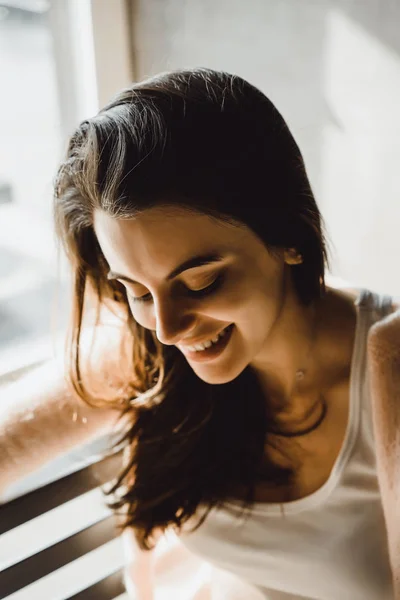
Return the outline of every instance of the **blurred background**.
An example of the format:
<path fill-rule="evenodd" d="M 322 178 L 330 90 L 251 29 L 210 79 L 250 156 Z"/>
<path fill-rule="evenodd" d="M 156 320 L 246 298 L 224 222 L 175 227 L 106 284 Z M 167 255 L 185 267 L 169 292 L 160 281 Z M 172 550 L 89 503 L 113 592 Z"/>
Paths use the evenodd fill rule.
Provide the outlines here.
<path fill-rule="evenodd" d="M 51 222 L 52 183 L 68 137 L 79 121 L 92 115 L 123 86 L 160 71 L 182 67 L 205 66 L 237 73 L 262 89 L 283 113 L 302 151 L 317 200 L 325 218 L 331 243 L 333 273 L 353 284 L 400 296 L 399 258 L 400 254 L 400 0 L 149 0 L 0 0 L 0 374 L 42 357 L 51 351 L 52 330 L 62 330 L 68 315 L 69 291 L 65 265 L 57 257 Z"/>

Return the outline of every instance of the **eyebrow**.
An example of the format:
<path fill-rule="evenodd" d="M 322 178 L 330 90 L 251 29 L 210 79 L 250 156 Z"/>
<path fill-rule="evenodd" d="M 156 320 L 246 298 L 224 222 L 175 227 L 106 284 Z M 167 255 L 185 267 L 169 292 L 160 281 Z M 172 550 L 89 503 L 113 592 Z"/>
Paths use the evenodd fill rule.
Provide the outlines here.
<path fill-rule="evenodd" d="M 166 280 L 169 281 L 173 279 L 185 271 L 194 268 L 208 265 L 220 262 L 225 258 L 219 254 L 215 253 L 211 254 L 195 256 L 185 261 L 177 267 L 171 272 L 167 275 Z M 107 276 L 107 280 L 120 279 L 126 281 L 132 284 L 137 284 L 140 283 L 124 275 L 114 272 L 110 270 Z"/>

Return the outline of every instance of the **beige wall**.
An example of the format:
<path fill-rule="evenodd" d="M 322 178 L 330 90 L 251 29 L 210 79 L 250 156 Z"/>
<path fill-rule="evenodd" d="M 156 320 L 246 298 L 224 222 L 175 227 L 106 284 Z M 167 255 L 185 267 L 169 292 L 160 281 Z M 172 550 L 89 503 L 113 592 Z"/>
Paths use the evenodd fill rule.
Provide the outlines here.
<path fill-rule="evenodd" d="M 139 79 L 165 69 L 195 66 L 207 66 L 237 73 L 260 87 L 276 104 L 287 120 L 303 152 L 318 202 L 325 217 L 334 249 L 333 272 L 356 283 L 400 295 L 400 109 L 400 3 L 395 0 L 347 0 L 331 2 L 318 0 L 132 0 L 133 55 L 136 75 Z"/>
<path fill-rule="evenodd" d="M 90 0 L 90 5 L 92 20 L 94 53 L 95 71 L 99 106 L 103 106 L 122 88 L 128 85 L 132 77 L 132 57 L 129 51 L 130 37 L 130 27 L 127 16 L 129 12 L 129 5 L 127 0 Z"/>

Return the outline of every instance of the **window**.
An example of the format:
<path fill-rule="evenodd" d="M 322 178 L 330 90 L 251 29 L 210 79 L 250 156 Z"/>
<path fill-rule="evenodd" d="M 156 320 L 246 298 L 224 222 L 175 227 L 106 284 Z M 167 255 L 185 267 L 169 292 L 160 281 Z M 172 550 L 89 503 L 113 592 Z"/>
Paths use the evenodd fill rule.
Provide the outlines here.
<path fill-rule="evenodd" d="M 0 97 L 0 233 L 0 373 L 20 362 L 22 348 L 30 354 L 37 345 L 37 350 L 46 343 L 51 327 L 49 316 L 52 306 L 57 275 L 51 219 L 52 180 L 61 148 L 57 94 L 51 32 L 49 25 L 49 6 L 47 2 L 33 0 L 29 2 L 9 2 L 0 4 L 0 65 L 2 93 Z"/>
<path fill-rule="evenodd" d="M 52 205 L 53 183 L 57 167 L 64 154 L 68 137 L 79 122 L 98 111 L 98 94 L 102 103 L 130 81 L 128 37 L 121 34 L 122 23 L 126 26 L 122 0 L 111 5 L 87 0 L 0 0 L 0 76 L 1 80 L 0 115 L 0 375 L 51 354 L 54 334 L 65 327 L 69 310 L 69 287 L 66 278 L 67 271 L 58 260 L 52 222 Z M 120 64 L 127 65 L 121 72 Z M 115 43 L 117 37 L 124 42 Z"/>

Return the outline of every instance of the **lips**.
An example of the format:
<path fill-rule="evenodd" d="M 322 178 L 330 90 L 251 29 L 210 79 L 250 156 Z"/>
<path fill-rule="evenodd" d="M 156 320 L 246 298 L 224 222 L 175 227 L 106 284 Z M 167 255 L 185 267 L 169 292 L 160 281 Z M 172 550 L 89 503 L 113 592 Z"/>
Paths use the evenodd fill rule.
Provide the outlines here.
<path fill-rule="evenodd" d="M 187 347 L 180 347 L 182 352 L 190 361 L 199 362 L 209 361 L 214 359 L 221 355 L 227 346 L 231 338 L 234 329 L 234 325 L 232 324 L 225 328 L 226 331 L 223 336 L 220 337 L 217 342 L 212 344 L 211 346 L 201 351 L 191 350 Z"/>
<path fill-rule="evenodd" d="M 204 340 L 205 341 L 189 344 L 185 344 L 182 348 L 183 350 L 192 351 L 203 351 L 208 348 L 212 345 L 217 343 L 221 337 L 225 335 L 229 327 L 229 325 L 222 330 L 218 333 L 211 336 Z"/>

